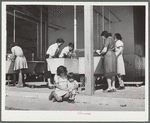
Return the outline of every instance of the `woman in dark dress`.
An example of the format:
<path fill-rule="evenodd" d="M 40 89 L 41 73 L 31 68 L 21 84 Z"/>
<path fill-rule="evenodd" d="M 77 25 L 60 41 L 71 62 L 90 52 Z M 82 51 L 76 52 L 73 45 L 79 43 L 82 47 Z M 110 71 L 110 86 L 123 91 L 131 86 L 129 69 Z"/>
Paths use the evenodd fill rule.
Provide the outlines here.
<path fill-rule="evenodd" d="M 112 92 L 116 91 L 115 84 L 115 76 L 117 73 L 117 69 L 116 64 L 117 66 L 117 61 L 115 53 L 115 42 L 113 38 L 108 35 L 110 34 L 106 31 L 103 31 L 101 35 L 104 40 L 105 40 L 103 48 L 100 53 L 98 49 L 97 53 L 100 55 L 104 57 L 104 63 L 103 61 L 104 71 L 104 76 L 105 76 L 107 80 L 108 86 L 107 90 L 104 91 L 107 92 Z"/>

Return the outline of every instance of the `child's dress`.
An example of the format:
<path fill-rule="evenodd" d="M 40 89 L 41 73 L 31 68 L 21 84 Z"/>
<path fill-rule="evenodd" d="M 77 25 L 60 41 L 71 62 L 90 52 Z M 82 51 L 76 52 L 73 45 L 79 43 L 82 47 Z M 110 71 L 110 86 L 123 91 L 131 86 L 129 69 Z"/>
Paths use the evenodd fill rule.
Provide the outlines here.
<path fill-rule="evenodd" d="M 69 82 L 68 80 L 68 88 L 71 93 L 72 91 L 72 94 L 76 94 L 77 92 L 77 90 L 72 88 L 76 87 L 74 86 L 78 86 L 78 83 L 75 79 L 73 82 Z"/>
<path fill-rule="evenodd" d="M 117 74 L 124 75 L 125 75 L 125 67 L 122 54 L 120 54 L 117 59 Z M 116 41 L 116 45 L 115 43 L 116 46 L 115 50 L 116 52 L 115 51 L 116 55 L 118 55 L 120 51 L 120 47 L 123 47 L 123 42 L 120 40 Z"/>
<path fill-rule="evenodd" d="M 61 78 L 60 76 L 56 75 L 55 75 L 54 79 L 56 84 L 58 84 L 62 87 L 60 88 L 67 89 L 68 87 L 68 82 L 67 78 Z M 64 96 L 64 95 L 68 93 L 68 91 L 65 91 L 60 89 L 56 87 L 55 93 L 56 93 L 58 97 Z"/>
<path fill-rule="evenodd" d="M 15 58 L 14 70 L 27 69 L 28 67 L 26 59 L 23 53 L 23 52 L 22 48 L 18 46 L 15 46 L 11 48 L 12 54 L 15 55 L 16 59 Z"/>

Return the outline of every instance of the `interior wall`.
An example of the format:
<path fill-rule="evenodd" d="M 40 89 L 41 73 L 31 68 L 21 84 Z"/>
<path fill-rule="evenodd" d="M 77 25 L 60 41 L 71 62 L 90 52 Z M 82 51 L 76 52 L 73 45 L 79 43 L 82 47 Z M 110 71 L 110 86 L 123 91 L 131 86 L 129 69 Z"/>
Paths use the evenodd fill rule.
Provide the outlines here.
<path fill-rule="evenodd" d="M 112 23 L 111 24 L 111 30 L 113 37 L 115 33 L 120 33 L 122 37 L 122 40 L 124 44 L 124 51 L 123 55 L 125 64 L 126 75 L 124 76 L 124 80 L 127 81 L 131 81 L 135 79 L 135 57 L 134 52 L 135 48 L 134 43 L 134 31 L 133 8 L 132 6 L 128 7 L 126 6 L 123 6 L 119 7 L 110 7 L 111 11 L 122 21 L 117 20 L 117 19 Z"/>
<path fill-rule="evenodd" d="M 137 7 L 133 7 L 134 15 L 134 34 L 135 42 L 134 40 L 135 46 L 135 73 L 136 79 L 140 78 L 145 76 L 145 7 L 143 6 L 135 6 Z"/>
<path fill-rule="evenodd" d="M 50 22 L 57 25 L 58 26 L 52 26 L 54 25 L 50 24 L 49 25 L 59 29 L 60 30 L 51 29 L 53 28 L 48 28 L 48 46 L 49 46 L 54 43 L 55 43 L 58 38 L 62 38 L 65 42 L 60 49 L 61 50 L 66 46 L 67 46 L 69 42 L 74 42 L 74 19 L 73 8 L 74 10 L 73 6 L 49 6 L 48 9 L 48 22 Z M 64 28 L 65 28 L 67 29 L 58 28 L 60 27 L 57 27 L 60 26 Z"/>
<path fill-rule="evenodd" d="M 137 37 L 134 36 L 139 34 L 135 34 L 134 21 L 134 11 L 132 6 L 105 6 L 105 13 L 105 17 L 109 19 L 109 15 L 107 10 L 106 8 L 108 8 L 115 14 L 115 18 L 112 14 L 111 14 L 110 18 L 112 22 L 111 24 L 110 22 L 110 31 L 109 28 L 109 23 L 106 19 L 104 23 L 104 30 L 111 32 L 113 37 L 115 33 L 120 33 L 122 37 L 122 40 L 124 44 L 124 53 L 123 55 L 125 64 L 126 74 L 124 77 L 125 82 L 126 81 L 131 81 L 136 79 L 136 70 L 135 59 L 137 58 L 135 55 L 136 48 L 135 41 Z M 53 17 L 49 16 L 49 21 L 51 22 L 55 22 L 55 24 L 62 25 L 67 28 L 65 30 L 51 31 L 49 31 L 49 45 L 55 42 L 57 38 L 61 37 L 68 42 L 63 45 L 67 45 L 69 41 L 73 42 L 74 30 L 73 11 L 73 7 L 68 8 L 68 10 L 73 14 L 65 14 L 62 16 Z M 101 49 L 103 40 L 102 39 L 100 35 L 103 30 L 102 19 L 102 18 L 99 14 L 98 21 L 100 22 L 97 22 L 97 13 L 93 11 L 93 26 L 94 30 L 93 31 L 94 35 L 93 40 L 94 38 L 94 49 Z M 84 48 L 84 30 L 85 32 L 84 28 L 84 12 L 80 13 L 77 13 L 77 48 L 80 49 Z M 102 13 L 102 8 L 97 6 L 93 8 L 97 10 L 101 13 Z M 83 51 L 82 53 L 78 54 L 79 57 L 84 55 Z M 97 25 L 99 25 L 99 29 L 97 31 Z M 117 17 L 122 21 L 120 21 L 116 18 Z M 63 8 L 67 9 L 67 6 Z M 139 32 L 137 31 L 137 33 L 141 33 Z M 97 35 L 99 32 L 99 36 Z M 98 39 L 99 37 L 99 41 L 98 43 Z M 137 44 L 139 44 L 138 41 Z M 144 62 L 145 61 L 141 62 L 144 63 Z M 139 25 L 138 23 L 137 26 Z M 141 27 L 136 27 L 139 28 Z"/>
<path fill-rule="evenodd" d="M 39 31 L 37 34 L 37 23 L 39 23 L 40 15 L 40 9 L 37 9 L 41 6 L 31 6 L 33 5 L 28 6 L 22 5 L 24 6 L 19 5 L 15 5 L 15 6 L 12 5 L 8 5 L 7 8 L 7 12 L 12 13 L 14 12 L 14 10 L 18 10 L 16 11 L 15 24 L 15 39 L 17 43 L 21 46 L 24 52 L 24 54 L 29 61 L 32 60 L 32 53 L 34 53 L 34 60 L 38 60 L 37 55 L 37 38 L 39 35 Z M 13 36 L 14 38 L 14 18 L 13 13 L 12 15 L 8 14 L 7 15 L 7 52 L 10 52 L 9 45 L 14 41 Z M 45 53 L 45 25 L 43 22 L 42 31 L 42 58 L 44 61 Z M 42 19 L 45 21 L 47 21 L 48 18 L 46 14 L 45 13 L 45 10 L 43 10 L 44 12 L 41 14 L 43 14 Z M 34 19 L 35 16 L 38 19 Z M 19 13 L 21 12 L 24 13 L 24 14 Z M 18 12 L 19 10 L 20 12 Z M 20 17 L 17 17 L 18 16 Z M 39 27 L 38 28 L 39 30 Z"/>

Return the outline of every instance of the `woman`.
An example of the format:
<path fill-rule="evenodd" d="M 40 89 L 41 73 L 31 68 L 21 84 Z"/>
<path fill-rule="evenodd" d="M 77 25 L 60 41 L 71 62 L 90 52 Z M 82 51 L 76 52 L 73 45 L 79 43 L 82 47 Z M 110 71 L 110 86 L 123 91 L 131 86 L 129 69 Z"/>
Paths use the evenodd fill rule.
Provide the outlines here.
<path fill-rule="evenodd" d="M 49 66 L 48 65 L 47 61 L 46 60 L 46 59 L 51 58 L 58 58 L 59 56 L 59 50 L 62 45 L 65 41 L 62 39 L 60 38 L 56 40 L 56 43 L 55 43 L 50 46 L 49 47 L 46 53 L 45 64 L 45 70 L 44 74 L 45 78 L 48 83 L 48 87 L 51 88 L 53 87 L 52 82 L 52 77 L 53 79 L 51 72 L 49 71 L 51 71 Z"/>
<path fill-rule="evenodd" d="M 14 43 L 10 45 L 12 46 L 10 46 L 13 57 L 12 61 L 14 61 L 15 59 L 14 70 L 19 70 L 19 73 L 18 84 L 15 86 L 19 87 L 23 87 L 24 85 L 23 84 L 22 69 L 27 69 L 28 67 L 26 59 L 23 53 L 23 52 L 22 48 L 18 46 L 18 44 L 14 42 Z"/>
<path fill-rule="evenodd" d="M 59 56 L 61 58 L 75 58 L 76 57 L 76 53 L 74 51 L 74 44 L 71 42 L 68 44 L 69 45 L 64 48 Z"/>
<path fill-rule="evenodd" d="M 114 36 L 114 38 L 116 42 L 115 47 L 115 51 L 117 59 L 117 77 L 119 81 L 119 85 L 118 89 L 121 90 L 121 89 L 125 89 L 124 83 L 122 77 L 122 75 L 125 75 L 125 68 L 122 53 L 123 55 L 124 44 L 123 44 L 121 35 L 118 33 L 117 32 Z"/>
<path fill-rule="evenodd" d="M 104 91 L 107 92 L 114 92 L 116 91 L 115 84 L 115 76 L 117 72 L 116 63 L 116 56 L 114 51 L 115 49 L 115 42 L 112 37 L 110 37 L 108 32 L 107 31 L 103 31 L 101 34 L 102 38 L 105 40 L 103 48 L 99 53 L 99 49 L 97 53 L 102 56 L 104 57 L 104 63 L 103 61 L 104 69 L 104 76 L 106 77 L 108 85 L 108 88 Z"/>

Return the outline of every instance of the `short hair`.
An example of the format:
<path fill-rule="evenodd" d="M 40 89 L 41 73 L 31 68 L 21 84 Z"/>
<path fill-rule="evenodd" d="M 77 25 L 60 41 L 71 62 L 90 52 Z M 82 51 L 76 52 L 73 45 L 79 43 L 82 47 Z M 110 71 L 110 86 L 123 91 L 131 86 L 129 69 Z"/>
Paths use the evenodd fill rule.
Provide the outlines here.
<path fill-rule="evenodd" d="M 109 33 L 107 31 L 103 31 L 101 34 L 101 36 L 105 36 L 103 37 L 107 38 L 109 37 Z"/>
<path fill-rule="evenodd" d="M 69 79 L 73 78 L 74 80 L 74 74 L 75 73 L 71 72 L 67 74 L 67 78 Z"/>
<path fill-rule="evenodd" d="M 70 42 L 68 45 L 68 46 L 73 48 L 74 50 L 74 43 Z"/>
<path fill-rule="evenodd" d="M 112 36 L 112 33 L 108 33 L 109 36 Z"/>
<path fill-rule="evenodd" d="M 59 76 L 63 73 L 67 74 L 67 68 L 63 66 L 59 66 L 57 69 L 57 75 Z"/>
<path fill-rule="evenodd" d="M 10 46 L 10 49 L 15 46 L 18 46 L 18 43 L 17 42 L 13 42 Z"/>
<path fill-rule="evenodd" d="M 119 33 L 115 33 L 115 37 L 119 40 L 122 40 L 122 38 L 120 34 Z"/>
<path fill-rule="evenodd" d="M 56 43 L 64 43 L 65 41 L 61 38 L 60 38 L 56 40 Z"/>

